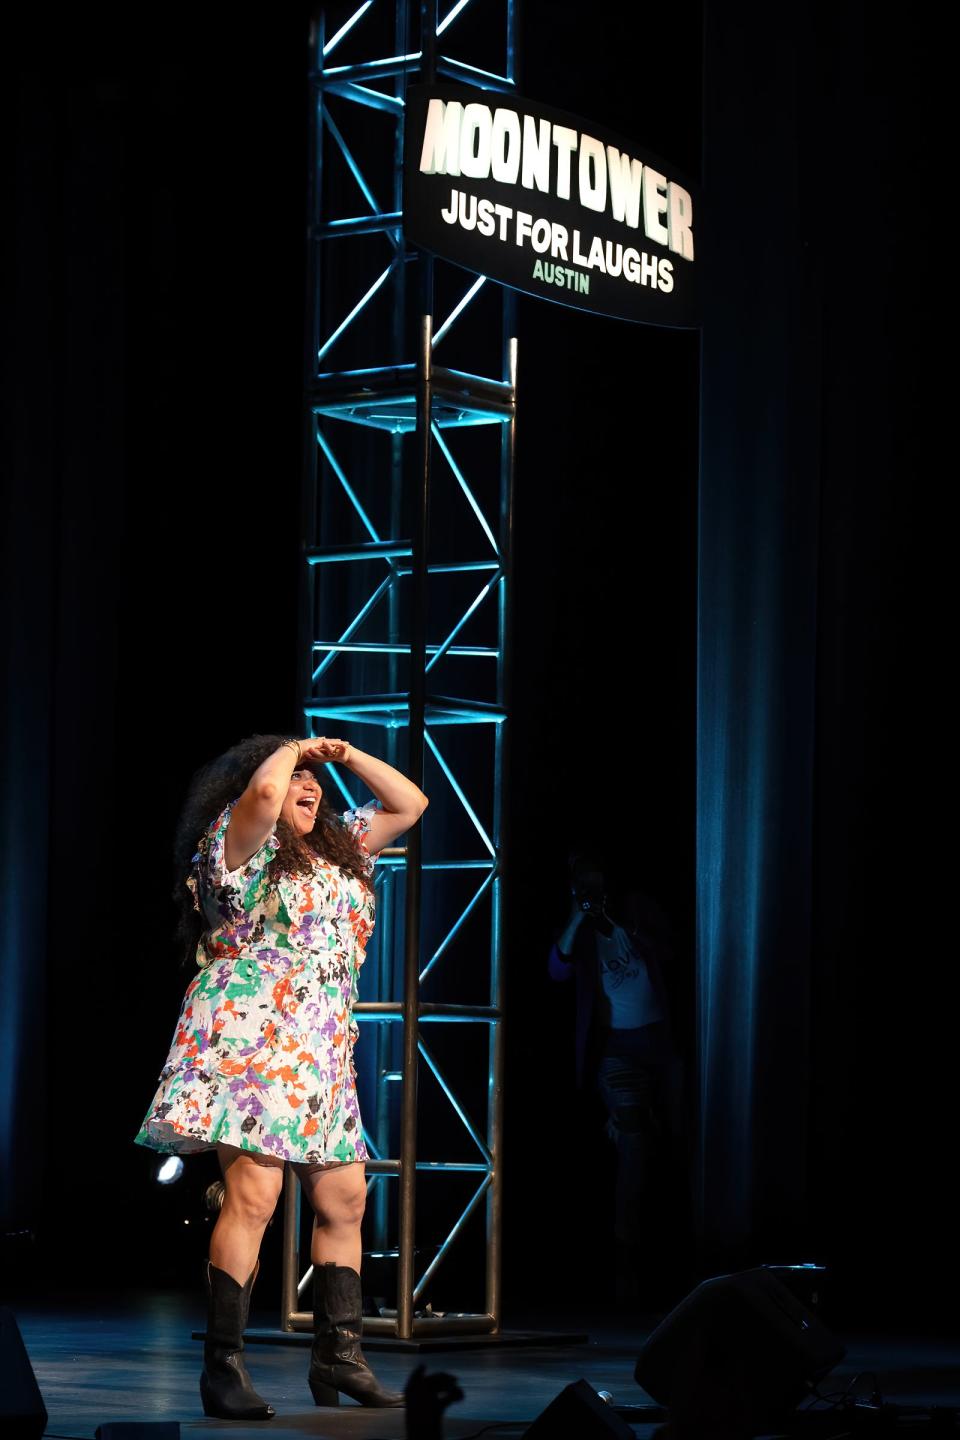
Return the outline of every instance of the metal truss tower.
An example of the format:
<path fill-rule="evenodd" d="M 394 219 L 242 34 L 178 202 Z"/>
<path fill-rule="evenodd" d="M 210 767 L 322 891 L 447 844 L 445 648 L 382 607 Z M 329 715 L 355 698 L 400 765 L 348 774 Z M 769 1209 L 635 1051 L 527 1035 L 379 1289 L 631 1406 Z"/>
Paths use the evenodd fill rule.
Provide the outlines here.
<path fill-rule="evenodd" d="M 503 837 L 516 390 L 515 301 L 511 291 L 406 247 L 401 226 L 404 99 L 408 84 L 449 79 L 508 94 L 515 89 L 516 0 L 446 0 L 442 16 L 435 1 L 367 0 L 351 14 L 328 4 L 312 35 L 310 191 L 301 659 L 303 708 L 310 733 L 344 734 L 421 781 L 432 802 L 421 824 L 377 865 L 378 923 L 360 978 L 358 1068 L 368 1150 L 368 1220 L 376 1238 L 364 1262 L 366 1282 L 378 1264 L 397 1301 L 364 1320 L 365 1333 L 399 1337 L 498 1332 L 500 1325 L 504 998 L 502 969 Z M 288 1171 L 285 1199 L 285 1257 L 281 1325 L 287 1331 L 312 1326 L 299 1300 L 311 1272 L 300 1263 L 299 1188 Z M 436 1274 L 454 1246 L 463 1257 L 461 1285 L 471 1291 L 471 1253 L 481 1255 L 471 1306 L 440 1316 L 426 1308 Z M 330 766 L 329 787 L 339 786 L 347 806 L 363 802 Z"/>

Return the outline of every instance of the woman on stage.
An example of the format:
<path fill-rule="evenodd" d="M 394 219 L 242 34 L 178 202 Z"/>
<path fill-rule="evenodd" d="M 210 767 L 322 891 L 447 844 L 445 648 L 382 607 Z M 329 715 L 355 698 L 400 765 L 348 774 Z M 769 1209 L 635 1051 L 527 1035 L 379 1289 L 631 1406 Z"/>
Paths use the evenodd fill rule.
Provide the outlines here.
<path fill-rule="evenodd" d="M 378 852 L 415 824 L 429 802 L 418 787 L 393 768 L 340 740 L 254 736 L 235 746 L 196 776 L 178 828 L 177 859 L 183 877 L 181 932 L 199 967 L 186 992 L 160 1086 L 135 1141 L 160 1151 L 185 1154 L 216 1148 L 226 1188 L 205 1271 L 209 1306 L 201 1390 L 204 1413 L 222 1419 L 269 1419 L 276 1412 L 254 1391 L 241 1354 L 262 1236 L 280 1195 L 285 1161 L 293 1164 L 315 1216 L 311 1251 L 315 1332 L 308 1379 L 317 1405 L 338 1405 L 340 1392 L 372 1407 L 401 1405 L 404 1397 L 381 1387 L 361 1354 L 361 1222 L 365 1201 L 364 1147 L 351 1053 L 359 1030 L 353 1018 L 358 973 L 374 923 L 373 865 Z M 318 775 L 326 762 L 337 761 L 369 787 L 378 802 L 338 816 L 324 799 Z"/>

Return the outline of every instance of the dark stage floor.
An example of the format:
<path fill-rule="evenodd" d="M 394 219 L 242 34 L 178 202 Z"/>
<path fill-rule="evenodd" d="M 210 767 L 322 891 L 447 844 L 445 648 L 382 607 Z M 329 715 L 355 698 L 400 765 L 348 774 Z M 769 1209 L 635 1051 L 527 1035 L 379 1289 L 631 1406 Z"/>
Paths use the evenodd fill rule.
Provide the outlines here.
<path fill-rule="evenodd" d="M 337 1411 L 314 1409 L 306 1383 L 307 1350 L 304 1345 L 251 1344 L 247 1353 L 254 1382 L 279 1412 L 274 1421 L 254 1426 L 206 1419 L 201 1413 L 197 1382 L 202 1348 L 190 1333 L 204 1322 L 200 1300 L 169 1293 L 140 1299 L 72 1296 L 59 1303 L 12 1303 L 49 1415 L 47 1435 L 89 1438 L 101 1422 L 112 1420 L 179 1420 L 184 1436 L 218 1430 L 243 1438 L 268 1435 L 274 1440 L 299 1440 L 302 1436 L 401 1440 L 405 1435 L 403 1411 L 367 1411 L 346 1401 Z M 429 1370 L 455 1373 L 466 1397 L 447 1412 L 444 1432 L 447 1440 L 518 1435 L 568 1383 L 584 1377 L 596 1390 L 609 1390 L 617 1407 L 650 1403 L 631 1375 L 639 1347 L 657 1317 L 637 1318 L 555 1311 L 508 1316 L 508 1328 L 588 1333 L 587 1343 L 433 1353 L 421 1357 Z M 823 1390 L 840 1391 L 859 1372 L 874 1372 L 885 1399 L 911 1405 L 960 1405 L 957 1347 L 944 1338 L 886 1335 L 842 1336 L 849 1355 L 823 1382 Z M 401 1389 L 419 1357 L 371 1350 L 370 1361 L 386 1383 Z M 630 1420 L 638 1438 L 663 1434 L 662 1427 Z M 271 1316 L 261 1311 L 251 1322 L 270 1326 Z M 867 1380 L 857 1391 L 869 1396 Z"/>

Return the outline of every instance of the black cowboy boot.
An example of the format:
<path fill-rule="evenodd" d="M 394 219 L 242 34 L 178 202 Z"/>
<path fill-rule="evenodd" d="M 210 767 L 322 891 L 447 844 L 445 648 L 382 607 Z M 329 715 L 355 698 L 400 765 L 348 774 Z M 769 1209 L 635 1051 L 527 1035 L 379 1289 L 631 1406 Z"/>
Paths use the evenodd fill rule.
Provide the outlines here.
<path fill-rule="evenodd" d="M 339 1391 L 365 1406 L 396 1407 L 404 1405 L 404 1395 L 386 1390 L 378 1382 L 361 1352 L 362 1304 L 360 1276 L 354 1269 L 330 1263 L 315 1265 L 313 1278 L 314 1336 L 308 1380 L 316 1405 L 339 1405 Z"/>
<path fill-rule="evenodd" d="M 276 1411 L 260 1397 L 254 1389 L 243 1360 L 243 1334 L 247 1321 L 252 1290 L 259 1266 L 259 1260 L 245 1285 L 241 1286 L 234 1278 L 208 1261 L 206 1268 L 208 1299 L 208 1317 L 204 1348 L 204 1369 L 199 1382 L 204 1415 L 232 1420 L 266 1420 L 274 1417 Z"/>

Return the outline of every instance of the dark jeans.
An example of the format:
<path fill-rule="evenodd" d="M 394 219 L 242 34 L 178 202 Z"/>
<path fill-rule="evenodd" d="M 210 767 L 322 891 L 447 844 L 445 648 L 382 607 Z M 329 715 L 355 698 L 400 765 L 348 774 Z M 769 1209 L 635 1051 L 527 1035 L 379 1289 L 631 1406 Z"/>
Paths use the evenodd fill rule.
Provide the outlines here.
<path fill-rule="evenodd" d="M 629 1044 L 614 1031 L 612 1043 L 605 1046 L 597 1065 L 597 1087 L 607 1112 L 606 1132 L 615 1145 L 617 1154 L 614 1218 L 615 1238 L 627 1246 L 637 1245 L 648 1231 L 651 1201 L 659 1181 L 663 1178 L 666 1137 L 666 1112 L 664 1092 L 665 1065 L 658 1059 L 649 1058 L 651 1047 L 639 1045 L 631 1055 Z"/>

